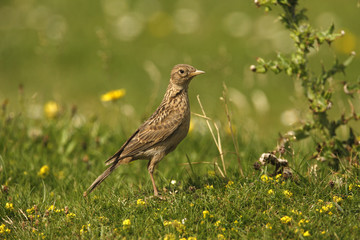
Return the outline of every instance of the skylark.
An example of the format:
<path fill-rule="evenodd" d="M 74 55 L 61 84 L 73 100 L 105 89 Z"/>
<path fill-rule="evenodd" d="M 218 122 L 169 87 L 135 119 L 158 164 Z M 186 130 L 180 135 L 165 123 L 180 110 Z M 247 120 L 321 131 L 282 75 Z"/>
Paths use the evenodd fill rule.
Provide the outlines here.
<path fill-rule="evenodd" d="M 177 146 L 186 136 L 188 132 L 190 121 L 190 106 L 188 96 L 188 86 L 193 77 L 206 72 L 197 69 L 189 65 L 183 64 L 175 65 L 172 70 L 169 84 L 163 99 L 160 105 L 148 120 L 145 121 L 123 145 L 117 152 L 106 161 L 106 165 L 110 165 L 91 185 L 84 194 L 85 197 L 91 192 L 115 170 L 118 166 L 140 159 L 149 160 L 147 168 L 152 182 L 154 195 L 158 197 L 158 191 L 154 179 L 153 174 L 155 166 L 169 153 L 173 151 Z"/>

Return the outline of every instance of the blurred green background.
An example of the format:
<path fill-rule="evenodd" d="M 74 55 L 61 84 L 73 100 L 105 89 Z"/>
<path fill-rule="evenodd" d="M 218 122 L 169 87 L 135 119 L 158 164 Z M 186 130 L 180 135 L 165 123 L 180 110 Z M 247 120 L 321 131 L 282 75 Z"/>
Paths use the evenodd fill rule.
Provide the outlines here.
<path fill-rule="evenodd" d="M 307 104 L 302 97 L 301 89 L 284 75 L 258 75 L 251 72 L 248 67 L 256 62 L 256 57 L 272 58 L 277 52 L 290 53 L 293 49 L 288 33 L 277 19 L 277 11 L 264 14 L 264 9 L 258 9 L 252 1 L 179 0 L 175 1 L 157 0 L 44 1 L 40 0 L 1 0 L 0 8 L 0 101 L 7 99 L 14 110 L 18 105 L 18 86 L 23 83 L 26 99 L 30 102 L 28 113 L 42 111 L 41 105 L 50 100 L 58 101 L 65 110 L 76 104 L 82 114 L 100 116 L 103 121 L 113 124 L 125 116 L 134 120 L 136 124 L 151 114 L 161 100 L 167 85 L 171 68 L 177 63 L 187 63 L 206 71 L 206 75 L 195 78 L 190 87 L 190 97 L 193 112 L 201 112 L 195 96 L 199 94 L 205 109 L 209 115 L 217 119 L 225 119 L 223 104 L 219 99 L 222 95 L 223 83 L 227 84 L 235 125 L 244 127 L 250 132 L 262 133 L 261 137 L 275 136 L 301 117 L 301 110 L 306 111 Z M 334 23 L 337 31 L 345 30 L 346 35 L 330 48 L 319 49 L 320 56 L 312 58 L 316 71 L 320 69 L 319 58 L 327 66 L 337 54 L 342 61 L 352 51 L 360 52 L 360 10 L 358 1 L 323 0 L 319 1 L 300 1 L 300 5 L 307 8 L 310 21 L 314 26 L 324 30 Z M 115 111 L 115 117 L 112 108 L 100 102 L 100 96 L 109 90 L 125 88 L 128 94 L 119 103 L 120 111 Z M 345 77 L 337 74 L 336 78 L 356 81 L 360 74 L 358 55 L 348 69 Z M 340 95 L 334 103 L 336 109 L 349 109 L 348 104 Z M 359 108 L 359 98 L 355 100 Z"/>

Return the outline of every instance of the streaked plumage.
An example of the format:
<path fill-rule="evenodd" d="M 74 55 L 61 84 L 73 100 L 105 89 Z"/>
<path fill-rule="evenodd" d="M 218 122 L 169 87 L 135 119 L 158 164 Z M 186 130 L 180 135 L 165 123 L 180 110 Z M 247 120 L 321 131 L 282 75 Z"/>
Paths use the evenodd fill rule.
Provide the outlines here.
<path fill-rule="evenodd" d="M 177 146 L 186 136 L 189 128 L 190 120 L 190 108 L 188 96 L 188 86 L 192 78 L 197 75 L 205 73 L 189 65 L 183 64 L 179 64 L 172 69 L 170 81 L 166 92 L 160 105 L 148 120 L 143 123 L 135 132 L 123 145 L 117 152 L 106 161 L 106 165 L 111 165 L 93 183 L 84 194 L 84 197 L 92 191 L 114 170 L 120 165 L 139 159 L 144 159 L 149 160 L 148 167 L 148 171 L 150 175 L 153 186 L 155 197 L 158 193 L 153 176 L 153 172 L 156 165 L 159 162 L 169 153 L 174 150 Z"/>

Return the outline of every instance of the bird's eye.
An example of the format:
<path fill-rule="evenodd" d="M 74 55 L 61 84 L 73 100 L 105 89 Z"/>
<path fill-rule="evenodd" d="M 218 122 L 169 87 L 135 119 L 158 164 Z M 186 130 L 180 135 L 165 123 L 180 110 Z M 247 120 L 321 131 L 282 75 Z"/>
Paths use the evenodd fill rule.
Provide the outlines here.
<path fill-rule="evenodd" d="M 181 74 L 183 74 L 185 71 L 182 69 L 180 69 L 179 72 Z"/>

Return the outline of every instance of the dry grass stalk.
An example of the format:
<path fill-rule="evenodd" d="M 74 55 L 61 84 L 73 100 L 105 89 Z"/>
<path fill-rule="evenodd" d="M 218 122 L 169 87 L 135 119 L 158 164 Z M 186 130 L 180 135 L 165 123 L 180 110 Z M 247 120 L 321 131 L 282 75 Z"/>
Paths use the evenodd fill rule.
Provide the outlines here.
<path fill-rule="evenodd" d="M 212 137 L 219 152 L 220 157 L 222 162 L 223 170 L 223 172 L 215 159 L 214 164 L 220 172 L 221 176 L 225 178 L 227 174 L 226 172 L 226 168 L 224 158 L 224 156 L 221 143 L 220 133 L 217 125 L 211 118 L 207 117 L 204 109 L 201 103 L 199 95 L 197 95 L 197 99 L 199 103 L 200 107 L 202 111 L 202 115 L 198 114 L 194 114 L 197 116 L 201 117 L 205 119 L 208 127 L 212 136 Z M 215 135 L 210 123 L 210 121 L 211 121 L 216 131 L 217 135 L 217 138 Z"/>

